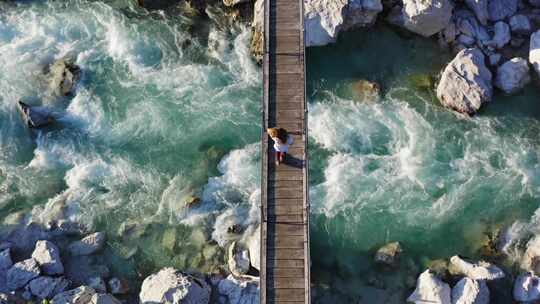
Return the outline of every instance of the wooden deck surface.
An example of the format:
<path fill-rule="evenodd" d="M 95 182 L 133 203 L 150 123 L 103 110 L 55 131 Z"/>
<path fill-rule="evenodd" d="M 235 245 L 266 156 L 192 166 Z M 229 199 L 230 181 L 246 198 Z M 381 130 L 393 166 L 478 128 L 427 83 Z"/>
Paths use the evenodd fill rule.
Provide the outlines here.
<path fill-rule="evenodd" d="M 264 132 L 262 139 L 262 182 L 261 277 L 261 303 L 310 303 L 309 212 L 307 178 L 307 150 L 304 49 L 303 0 L 265 0 L 265 46 L 264 69 L 264 130 L 269 127 L 283 127 L 293 134 L 294 142 L 289 150 L 288 159 L 280 166 L 275 165 L 273 142 Z"/>

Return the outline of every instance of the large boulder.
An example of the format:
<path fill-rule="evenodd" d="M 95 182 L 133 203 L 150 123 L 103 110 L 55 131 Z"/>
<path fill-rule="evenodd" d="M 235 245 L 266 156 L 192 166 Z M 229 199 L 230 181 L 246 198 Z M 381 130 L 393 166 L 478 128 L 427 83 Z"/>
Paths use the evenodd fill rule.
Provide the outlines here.
<path fill-rule="evenodd" d="M 418 279 L 416 288 L 412 294 L 408 297 L 407 301 L 412 302 L 416 304 L 433 303 L 444 304 L 451 304 L 451 290 L 448 284 L 445 283 L 438 278 L 428 270 L 427 270 L 421 274 Z"/>
<path fill-rule="evenodd" d="M 484 56 L 480 50 L 473 48 L 460 51 L 444 70 L 437 88 L 437 96 L 442 105 L 462 113 L 473 114 L 479 110 L 482 104 L 491 100 L 493 88 L 491 83 L 492 79 L 492 74 L 486 66 Z"/>
<path fill-rule="evenodd" d="M 249 251 L 237 242 L 232 242 L 228 250 L 228 261 L 229 271 L 236 276 L 240 276 L 246 274 L 249 270 L 250 266 Z"/>
<path fill-rule="evenodd" d="M 92 234 L 85 237 L 79 241 L 74 242 L 69 245 L 68 249 L 71 254 L 75 256 L 90 255 L 95 253 L 101 250 L 105 243 L 106 237 L 104 233 L 101 232 L 97 232 Z"/>
<path fill-rule="evenodd" d="M 488 0 L 488 7 L 489 19 L 492 21 L 499 21 L 512 16 L 517 12 L 518 4 L 518 0 Z"/>
<path fill-rule="evenodd" d="M 258 270 L 260 270 L 260 227 L 259 225 L 254 231 L 248 238 L 246 242 L 249 252 L 249 257 L 252 268 L 253 267 Z"/>
<path fill-rule="evenodd" d="M 37 261 L 41 268 L 42 272 L 46 274 L 51 275 L 63 274 L 64 268 L 60 258 L 60 251 L 56 245 L 49 241 L 45 240 L 39 240 L 36 244 L 32 257 Z"/>
<path fill-rule="evenodd" d="M 57 304 L 94 304 L 91 302 L 93 297 L 96 293 L 94 289 L 86 286 L 80 286 L 78 288 L 60 293 L 55 296 L 52 300 L 52 303 Z"/>
<path fill-rule="evenodd" d="M 520 90 L 531 81 L 528 63 L 525 59 L 521 58 L 513 58 L 500 66 L 497 71 L 497 76 L 496 76 L 494 85 L 503 91 L 507 94 L 512 94 Z"/>
<path fill-rule="evenodd" d="M 521 261 L 521 268 L 527 271 L 531 272 L 536 275 L 540 275 L 540 236 L 536 236 L 531 239 L 527 242 L 527 247 Z"/>
<path fill-rule="evenodd" d="M 383 6 L 380 0 L 348 0 L 348 5 L 346 11 L 346 15 L 345 22 L 343 26 L 343 30 L 347 30 L 359 27 L 363 27 L 371 25 L 375 23 L 378 14 L 383 11 Z"/>
<path fill-rule="evenodd" d="M 164 268 L 157 273 L 150 276 L 145 279 L 142 284 L 141 291 L 139 295 L 141 304 L 152 304 L 156 303 L 171 304 L 189 303 L 192 304 L 205 304 L 209 303 L 211 290 L 210 286 L 203 280 L 176 270 L 172 268 Z"/>
<path fill-rule="evenodd" d="M 264 0 L 256 0 L 254 4 L 252 27 L 252 34 L 250 48 L 251 52 L 257 61 L 260 62 L 263 60 L 264 48 Z"/>
<path fill-rule="evenodd" d="M 487 25 L 488 17 L 489 19 L 488 6 L 488 0 L 465 0 L 466 5 L 473 11 L 475 15 L 478 20 L 483 25 Z"/>
<path fill-rule="evenodd" d="M 15 264 L 8 270 L 7 275 L 7 285 L 9 289 L 14 290 L 24 287 L 29 281 L 39 276 L 40 272 L 39 266 L 36 260 L 31 258 L 26 260 L 19 262 Z"/>
<path fill-rule="evenodd" d="M 56 118 L 53 112 L 50 108 L 42 106 L 31 106 L 21 101 L 18 102 L 18 107 L 22 115 L 25 122 L 29 128 L 38 128 L 46 126 L 51 124 L 55 122 Z"/>
<path fill-rule="evenodd" d="M 488 262 L 480 261 L 476 263 L 468 262 L 456 255 L 450 258 L 449 270 L 451 274 L 458 275 L 463 275 L 468 277 L 474 280 L 487 280 L 485 281 L 500 279 L 505 277 L 505 272 L 498 267 Z"/>
<path fill-rule="evenodd" d="M 339 32 L 341 30 L 346 17 L 348 0 L 306 0 L 304 4 L 304 25 L 306 33 L 305 37 L 306 41 L 305 42 L 306 46 L 320 46 L 335 42 Z"/>
<path fill-rule="evenodd" d="M 449 23 L 452 16 L 453 6 L 449 0 L 404 0 L 403 2 L 402 15 L 405 28 L 413 32 L 426 37 L 432 36 L 445 28 Z"/>
<path fill-rule="evenodd" d="M 230 274 L 226 279 L 220 280 L 217 287 L 218 293 L 222 296 L 226 297 L 228 301 L 227 303 L 258 304 L 259 302 L 259 281 L 254 279 L 244 278 L 236 278 Z"/>
<path fill-rule="evenodd" d="M 399 260 L 399 256 L 402 252 L 403 250 L 400 243 L 398 242 L 392 242 L 378 249 L 375 255 L 375 262 L 392 266 L 397 264 Z"/>
<path fill-rule="evenodd" d="M 51 89 L 55 94 L 65 96 L 70 95 L 74 88 L 80 77 L 81 71 L 79 67 L 72 62 L 66 59 L 62 59 L 57 61 L 51 66 L 49 70 L 50 84 Z"/>
<path fill-rule="evenodd" d="M 10 248 L 8 248 L 1 251 L 0 252 L 0 270 L 5 270 L 10 268 L 13 264 L 10 253 Z"/>
<path fill-rule="evenodd" d="M 530 36 L 529 61 L 533 66 L 538 75 L 540 75 L 540 30 L 535 32 Z"/>
<path fill-rule="evenodd" d="M 490 297 L 490 293 L 485 281 L 478 281 L 465 277 L 460 280 L 452 289 L 452 304 L 488 304 Z"/>
<path fill-rule="evenodd" d="M 540 300 L 540 278 L 529 273 L 523 274 L 517 277 L 514 284 L 513 292 L 513 296 L 516 301 L 520 302 L 524 302 L 528 303 L 533 301 Z"/>
<path fill-rule="evenodd" d="M 54 296 L 67 290 L 70 284 L 69 281 L 61 277 L 56 278 L 52 277 L 45 276 L 41 276 L 35 279 L 34 279 L 28 284 L 28 288 L 31 293 L 35 296 L 41 299 L 50 299 L 54 297 Z"/>

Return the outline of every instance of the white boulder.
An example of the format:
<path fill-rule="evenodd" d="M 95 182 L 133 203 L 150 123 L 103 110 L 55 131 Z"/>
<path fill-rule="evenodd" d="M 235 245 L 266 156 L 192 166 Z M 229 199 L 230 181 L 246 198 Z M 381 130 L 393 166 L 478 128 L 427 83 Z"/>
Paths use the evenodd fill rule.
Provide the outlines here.
<path fill-rule="evenodd" d="M 142 284 L 141 291 L 139 295 L 141 304 L 152 304 L 156 303 L 171 304 L 189 303 L 192 304 L 205 304 L 209 303 L 211 290 L 210 286 L 203 280 L 190 275 L 185 274 L 172 268 L 164 268 L 157 273 L 150 276 L 145 279 Z"/>
<path fill-rule="evenodd" d="M 403 2 L 402 15 L 405 28 L 413 32 L 426 37 L 432 36 L 445 28 L 448 24 L 452 16 L 453 6 L 449 0 L 404 0 Z"/>
<path fill-rule="evenodd" d="M 304 25 L 306 33 L 305 42 L 306 46 L 320 46 L 335 42 L 339 32 L 342 28 L 346 16 L 347 0 L 306 0 L 304 3 Z"/>
<path fill-rule="evenodd" d="M 437 88 L 437 96 L 442 105 L 462 113 L 473 114 L 479 110 L 482 104 L 491 100 L 492 94 L 492 75 L 485 63 L 485 58 L 482 52 L 475 48 L 461 50 L 444 70 Z"/>
<path fill-rule="evenodd" d="M 485 281 L 477 281 L 467 277 L 465 277 L 458 282 L 452 289 L 452 304 L 488 304 L 490 297 L 490 293 Z"/>
<path fill-rule="evenodd" d="M 475 263 L 468 262 L 462 259 L 457 255 L 450 258 L 449 271 L 453 274 L 463 275 L 468 277 L 474 280 L 493 280 L 500 279 L 505 277 L 505 273 L 498 267 L 488 262 L 482 261 Z"/>
<path fill-rule="evenodd" d="M 412 302 L 416 304 L 435 303 L 440 304 L 451 304 L 451 291 L 449 285 L 445 283 L 438 278 L 428 270 L 426 270 L 420 275 L 418 279 L 416 288 L 412 294 L 408 297 L 407 301 Z"/>
<path fill-rule="evenodd" d="M 43 273 L 51 275 L 63 274 L 64 268 L 60 258 L 60 251 L 56 245 L 49 241 L 45 240 L 41 240 L 36 243 L 35 248 L 32 254 L 32 258 L 36 260 L 40 266 Z"/>
<path fill-rule="evenodd" d="M 540 75 L 540 30 L 535 32 L 530 36 L 529 62 L 533 65 L 533 66 L 536 72 Z"/>
<path fill-rule="evenodd" d="M 535 301 L 540 299 L 540 279 L 532 274 L 529 273 L 518 276 L 514 283 L 513 294 L 514 299 L 519 302 L 530 302 Z"/>
<path fill-rule="evenodd" d="M 501 65 L 497 70 L 497 74 L 494 85 L 503 91 L 507 94 L 512 94 L 518 91 L 528 84 L 531 80 L 528 63 L 525 59 L 516 57 L 510 60 Z"/>
<path fill-rule="evenodd" d="M 249 252 L 249 256 L 250 262 L 253 267 L 258 270 L 260 270 L 260 226 L 254 230 L 254 231 L 248 238 L 246 242 Z"/>

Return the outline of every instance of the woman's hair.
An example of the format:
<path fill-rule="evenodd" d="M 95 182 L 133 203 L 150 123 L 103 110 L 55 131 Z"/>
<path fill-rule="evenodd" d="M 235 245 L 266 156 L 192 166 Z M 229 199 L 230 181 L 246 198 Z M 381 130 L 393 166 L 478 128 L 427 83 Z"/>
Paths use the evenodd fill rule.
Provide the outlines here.
<path fill-rule="evenodd" d="M 268 128 L 267 131 L 268 135 L 273 138 L 279 137 L 278 136 L 278 128 Z"/>
<path fill-rule="evenodd" d="M 281 143 L 286 143 L 288 140 L 288 133 L 284 128 L 280 128 L 279 127 L 277 137 L 283 142 Z"/>

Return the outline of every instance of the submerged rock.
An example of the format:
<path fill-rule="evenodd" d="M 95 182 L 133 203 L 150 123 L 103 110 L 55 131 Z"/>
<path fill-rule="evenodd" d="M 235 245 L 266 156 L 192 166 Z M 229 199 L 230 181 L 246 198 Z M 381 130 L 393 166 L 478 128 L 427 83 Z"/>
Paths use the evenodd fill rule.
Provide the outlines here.
<path fill-rule="evenodd" d="M 493 280 L 500 279 L 505 277 L 505 273 L 498 267 L 488 262 L 482 261 L 475 263 L 468 262 L 462 259 L 458 255 L 451 257 L 449 267 L 450 273 L 458 275 L 464 275 L 472 279 L 477 280 Z"/>
<path fill-rule="evenodd" d="M 65 96 L 70 95 L 75 86 L 79 79 L 81 71 L 79 67 L 73 63 L 65 59 L 61 59 L 57 61 L 50 67 L 48 75 L 51 79 L 50 84 L 51 89 L 55 94 Z"/>
<path fill-rule="evenodd" d="M 115 277 L 112 277 L 108 282 L 109 289 L 112 294 L 126 294 L 128 293 L 130 289 L 128 283 L 125 281 Z"/>
<path fill-rule="evenodd" d="M 40 266 L 42 271 L 46 274 L 51 275 L 63 274 L 64 268 L 60 258 L 60 251 L 56 245 L 49 241 L 43 240 L 39 240 L 36 244 L 32 257 L 37 261 Z"/>
<path fill-rule="evenodd" d="M 151 10 L 164 9 L 171 6 L 181 2 L 181 0 L 137 0 L 138 5 L 140 6 Z"/>
<path fill-rule="evenodd" d="M 247 249 L 242 246 L 237 242 L 232 242 L 229 248 L 228 253 L 228 261 L 229 271 L 236 276 L 241 276 L 245 274 L 249 271 L 250 264 L 249 253 Z"/>
<path fill-rule="evenodd" d="M 18 102 L 18 107 L 22 114 L 24 120 L 28 127 L 33 128 L 38 128 L 46 126 L 51 124 L 55 122 L 55 118 L 52 110 L 46 107 L 40 106 L 31 106 L 21 101 Z"/>
<path fill-rule="evenodd" d="M 514 284 L 513 291 L 513 296 L 516 301 L 521 302 L 530 302 L 540 300 L 540 278 L 529 273 L 527 274 L 523 274 L 517 277 Z"/>
<path fill-rule="evenodd" d="M 511 94 L 515 93 L 520 90 L 528 84 L 531 80 L 528 63 L 525 59 L 521 58 L 513 58 L 500 66 L 497 71 L 497 75 L 495 81 L 495 86 L 503 91 L 507 94 Z"/>
<path fill-rule="evenodd" d="M 426 37 L 432 36 L 445 28 L 449 23 L 452 16 L 453 6 L 451 2 L 447 0 L 404 0 L 403 2 L 402 15 L 405 28 L 413 32 Z"/>
<path fill-rule="evenodd" d="M 7 285 L 9 289 L 14 290 L 24 287 L 29 281 L 39 276 L 40 272 L 39 265 L 34 259 L 31 258 L 26 260 L 19 262 L 15 264 L 8 270 L 7 275 Z"/>
<path fill-rule="evenodd" d="M 374 101 L 380 99 L 380 93 L 381 89 L 378 83 L 367 80 L 358 80 L 351 83 L 351 89 L 353 93 L 354 98 L 364 101 Z"/>
<path fill-rule="evenodd" d="M 452 289 L 452 304 L 488 304 L 490 297 L 490 293 L 485 281 L 477 281 L 467 277 L 460 280 Z"/>
<path fill-rule="evenodd" d="M 92 234 L 85 237 L 79 241 L 74 242 L 69 245 L 68 249 L 71 254 L 75 256 L 88 255 L 94 254 L 102 249 L 105 243 L 106 237 L 104 233 L 100 232 L 97 232 Z"/>
<path fill-rule="evenodd" d="M 89 287 L 85 286 L 81 286 L 77 288 L 72 290 L 66 291 L 56 295 L 51 301 L 55 304 L 91 304 L 91 301 L 96 292 L 95 290 Z"/>
<path fill-rule="evenodd" d="M 482 104 L 491 100 L 492 94 L 492 74 L 485 65 L 485 58 L 481 51 L 475 48 L 463 50 L 457 54 L 444 70 L 437 88 L 437 96 L 442 105 L 462 113 L 473 114 L 479 110 Z"/>
<path fill-rule="evenodd" d="M 392 266 L 397 264 L 400 255 L 403 250 L 399 242 L 393 242 L 384 246 L 379 249 L 378 250 L 375 255 L 375 262 Z"/>
<path fill-rule="evenodd" d="M 427 270 L 418 277 L 417 284 L 415 291 L 407 298 L 407 302 L 412 302 L 416 304 L 432 303 L 445 304 L 451 304 L 451 291 L 449 285 L 445 283 L 438 278 L 428 270 Z"/>
<path fill-rule="evenodd" d="M 185 274 L 172 268 L 164 268 L 157 273 L 148 277 L 143 281 L 139 297 L 142 304 L 152 304 L 156 303 L 173 304 L 187 303 L 196 304 L 205 304 L 209 303 L 211 290 L 210 286 L 203 280 L 190 275 Z"/>

